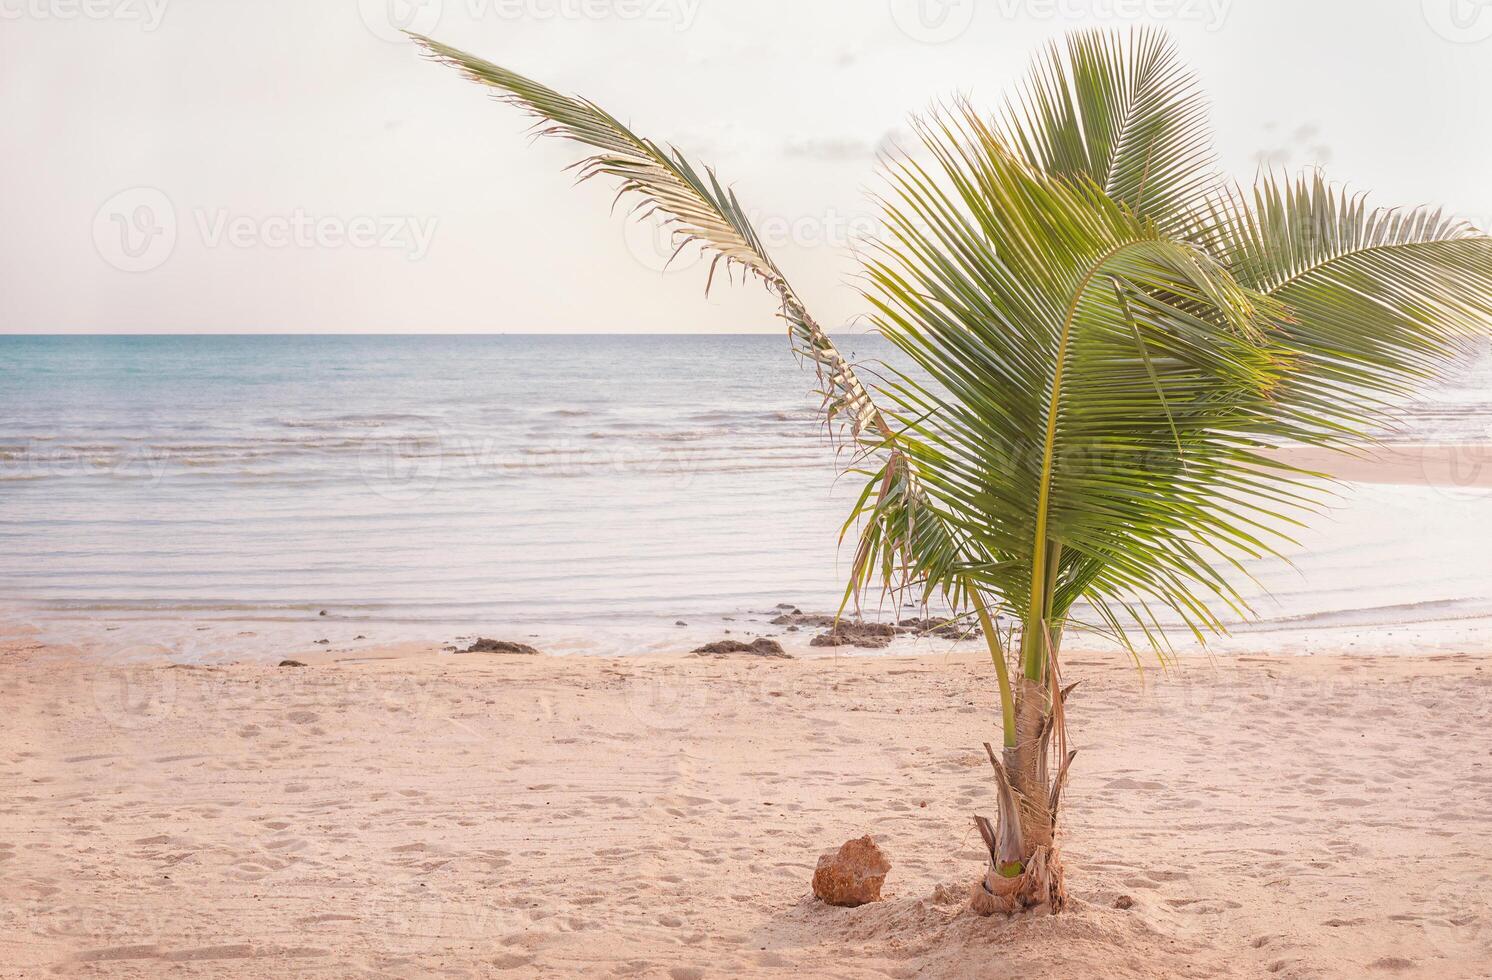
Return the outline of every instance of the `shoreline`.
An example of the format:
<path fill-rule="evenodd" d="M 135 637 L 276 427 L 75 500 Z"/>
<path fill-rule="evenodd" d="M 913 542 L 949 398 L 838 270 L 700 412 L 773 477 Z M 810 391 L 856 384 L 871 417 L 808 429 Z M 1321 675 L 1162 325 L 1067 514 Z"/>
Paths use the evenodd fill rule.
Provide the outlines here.
<path fill-rule="evenodd" d="M 82 660 L 128 664 L 158 661 L 200 665 L 273 664 L 286 657 L 316 663 L 396 656 L 440 656 L 456 652 L 481 637 L 526 644 L 554 657 L 625 658 L 682 654 L 718 641 L 772 639 L 794 658 L 943 656 L 968 653 L 988 656 L 983 638 L 938 634 L 914 635 L 903 628 L 886 646 L 815 647 L 812 640 L 829 631 L 824 625 L 787 626 L 771 624 L 772 610 L 636 625 L 503 625 L 495 623 L 404 623 L 314 615 L 274 620 L 227 618 L 175 617 L 165 613 L 136 618 L 58 618 L 48 611 L 12 608 L 0 610 L 0 642 L 36 642 Z M 1168 636 L 1178 656 L 1190 658 L 1278 655 L 1313 657 L 1360 654 L 1390 657 L 1439 654 L 1492 655 L 1492 615 L 1464 600 L 1436 600 L 1417 604 L 1339 610 L 1325 614 L 1281 615 L 1241 624 L 1201 646 L 1188 634 L 1173 632 Z M 1099 656 L 1128 657 L 1122 647 L 1105 638 L 1073 628 L 1067 642 L 1073 648 Z M 866 623 L 897 623 L 884 613 Z M 1140 659 L 1148 667 L 1158 661 L 1142 650 Z"/>
<path fill-rule="evenodd" d="M 677 977 L 792 975 L 976 977 L 999 948 L 1013 975 L 1140 977 L 1484 976 L 1492 948 L 1492 658 L 1471 655 L 1185 658 L 1180 670 L 1136 672 L 1125 656 L 1074 650 L 1064 660 L 1065 679 L 1083 682 L 1069 712 L 1075 763 L 1062 842 L 1074 907 L 1059 917 L 985 921 L 963 912 L 965 891 L 982 864 L 969 815 L 989 810 L 993 784 L 978 744 L 994 731 L 993 680 L 983 653 L 781 660 L 750 657 L 406 655 L 308 666 L 100 664 L 30 641 L 0 643 L 5 689 L 0 857 L 11 924 L 0 939 L 0 975 L 152 976 L 177 963 L 211 976 L 633 975 Z M 817 854 L 867 832 L 876 836 L 893 863 L 883 902 L 857 909 L 828 909 L 807 895 Z"/>

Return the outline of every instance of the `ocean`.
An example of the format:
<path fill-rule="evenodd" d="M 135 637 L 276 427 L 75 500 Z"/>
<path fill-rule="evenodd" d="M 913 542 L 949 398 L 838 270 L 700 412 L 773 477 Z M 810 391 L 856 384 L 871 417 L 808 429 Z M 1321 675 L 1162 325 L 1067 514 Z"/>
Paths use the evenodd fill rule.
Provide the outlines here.
<path fill-rule="evenodd" d="M 14 336 L 0 338 L 0 595 L 5 619 L 51 638 L 119 656 L 159 654 L 190 660 L 275 656 L 287 650 L 485 635 L 530 642 L 557 653 L 624 653 L 686 649 L 696 642 L 765 631 L 778 602 L 821 613 L 838 608 L 851 551 L 838 534 L 858 487 L 856 477 L 837 478 L 837 446 L 819 419 L 815 374 L 792 355 L 784 336 Z M 1471 481 L 1459 486 L 1352 484 L 1284 562 L 1257 562 L 1259 620 L 1217 649 L 1316 650 L 1475 645 L 1492 610 L 1492 491 Z M 1492 357 L 1466 363 L 1407 412 L 1394 441 L 1492 445 Z M 869 361 L 889 355 L 889 345 L 872 335 L 843 338 L 846 351 Z M 897 617 L 888 599 L 870 614 Z"/>

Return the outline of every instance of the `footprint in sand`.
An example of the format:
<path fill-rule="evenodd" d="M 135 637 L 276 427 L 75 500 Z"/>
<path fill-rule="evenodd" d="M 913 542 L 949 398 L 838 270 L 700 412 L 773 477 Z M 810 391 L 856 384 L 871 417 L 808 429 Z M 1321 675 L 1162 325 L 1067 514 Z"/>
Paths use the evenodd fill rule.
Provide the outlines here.
<path fill-rule="evenodd" d="M 1417 965 L 1415 961 L 1400 957 L 1383 957 L 1368 964 L 1368 969 L 1390 972 L 1401 972 L 1415 969 Z"/>
<path fill-rule="evenodd" d="M 493 958 L 492 964 L 496 969 L 505 971 L 516 970 L 528 966 L 533 963 L 534 957 L 530 955 L 510 954 L 501 954 Z"/>
<path fill-rule="evenodd" d="M 1126 778 L 1119 778 L 1106 783 L 1104 789 L 1115 789 L 1132 790 L 1136 789 L 1147 790 L 1160 790 L 1166 788 L 1165 784 L 1158 782 L 1137 780 Z"/>

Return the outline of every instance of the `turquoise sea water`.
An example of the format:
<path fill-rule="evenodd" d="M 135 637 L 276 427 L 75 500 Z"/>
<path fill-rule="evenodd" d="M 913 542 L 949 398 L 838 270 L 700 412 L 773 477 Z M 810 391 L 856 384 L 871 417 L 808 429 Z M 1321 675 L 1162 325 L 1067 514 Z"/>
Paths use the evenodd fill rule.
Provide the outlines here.
<path fill-rule="evenodd" d="M 834 487 L 834 452 L 815 416 L 814 374 L 798 365 L 782 337 L 165 337 L 9 338 L 0 341 L 0 455 L 5 509 L 0 517 L 0 593 L 67 613 L 121 615 L 180 609 L 250 618 L 293 616 L 326 608 L 340 616 L 412 622 L 614 623 L 725 612 L 784 600 L 831 603 L 837 588 L 835 524 L 846 504 Z"/>
<path fill-rule="evenodd" d="M 835 448 L 817 417 L 814 375 L 775 336 L 193 337 L 0 337 L 0 593 L 12 615 L 51 631 L 160 635 L 160 622 L 192 622 L 196 645 L 246 651 L 268 631 L 281 630 L 295 642 L 432 638 L 478 632 L 537 637 L 570 652 L 665 649 L 747 626 L 778 601 L 829 612 L 837 605 L 849 554 L 837 546 L 838 529 L 857 488 L 854 477 L 836 480 Z M 1294 568 L 1272 564 L 1256 569 L 1277 597 L 1262 604 L 1263 630 L 1369 628 L 1408 616 L 1439 623 L 1492 614 L 1492 501 L 1483 492 L 1381 486 L 1359 488 L 1305 539 Z M 1492 409 L 1492 374 L 1485 362 L 1470 365 L 1414 413 L 1401 439 L 1486 436 Z M 862 359 L 886 355 L 885 342 L 857 336 L 844 344 Z"/>

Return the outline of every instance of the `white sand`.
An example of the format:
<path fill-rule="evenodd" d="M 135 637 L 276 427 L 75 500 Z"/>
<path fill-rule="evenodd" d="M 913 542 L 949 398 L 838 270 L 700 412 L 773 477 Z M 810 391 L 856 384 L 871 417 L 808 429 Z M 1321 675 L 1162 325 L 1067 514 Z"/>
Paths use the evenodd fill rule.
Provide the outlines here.
<path fill-rule="evenodd" d="M 965 887 L 982 869 L 971 811 L 991 812 L 991 778 L 978 743 L 993 736 L 993 677 L 982 657 L 794 661 L 443 656 L 294 668 L 255 666 L 102 668 L 26 641 L 0 647 L 0 976 L 484 977 L 589 975 L 688 978 L 768 974 L 855 977 L 1489 977 L 1492 961 L 1492 660 L 1460 657 L 1250 659 L 1141 676 L 1115 655 L 1071 652 L 1066 679 L 1084 681 L 1069 711 L 1078 758 L 1067 795 L 1063 844 L 1074 907 L 1060 917 L 984 920 L 964 912 Z M 823 907 L 808 896 L 818 852 L 870 832 L 893 860 L 884 903 L 852 910 Z"/>

